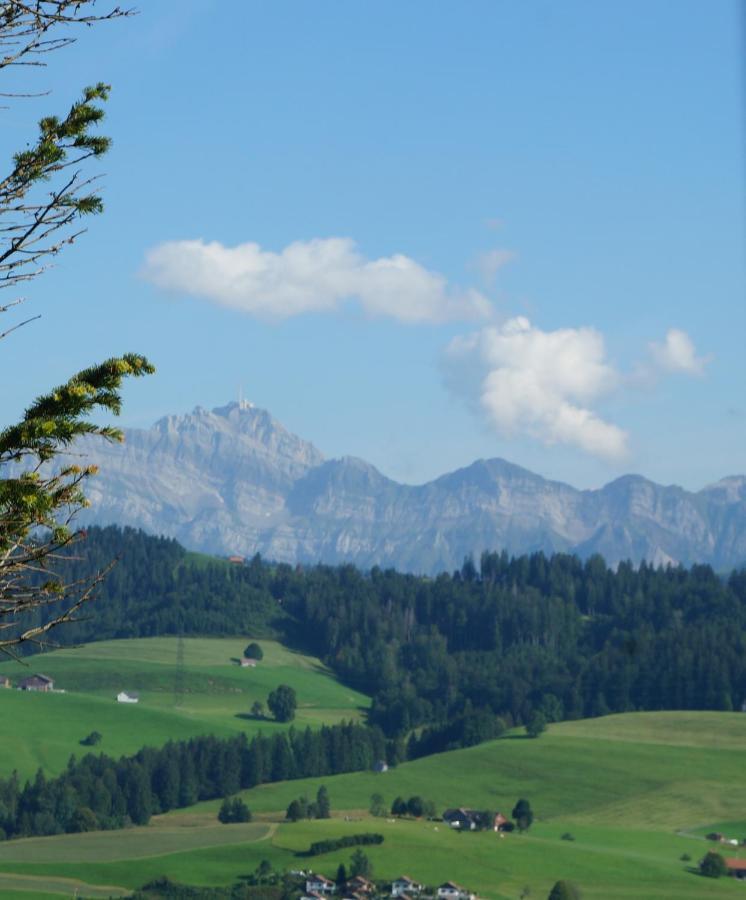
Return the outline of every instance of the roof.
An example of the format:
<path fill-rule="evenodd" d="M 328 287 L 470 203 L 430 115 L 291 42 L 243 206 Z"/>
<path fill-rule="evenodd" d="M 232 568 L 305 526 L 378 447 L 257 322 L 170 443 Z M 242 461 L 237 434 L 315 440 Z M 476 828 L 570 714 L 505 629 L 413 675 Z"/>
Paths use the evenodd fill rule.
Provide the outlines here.
<path fill-rule="evenodd" d="M 123 690 L 119 693 L 125 695 L 131 698 L 138 698 L 139 700 L 139 693 L 134 691 L 127 690 Z"/>
<path fill-rule="evenodd" d="M 51 684 L 53 683 L 53 679 L 43 674 L 38 673 L 27 677 L 22 680 L 20 684 L 24 684 L 35 680 L 39 680 L 46 683 Z"/>
<path fill-rule="evenodd" d="M 459 886 L 453 882 L 449 881 L 440 885 L 438 889 L 449 889 L 459 891 L 464 890 Z"/>
<path fill-rule="evenodd" d="M 408 876 L 404 875 L 403 875 L 396 879 L 395 878 L 395 882 L 405 882 L 411 884 L 416 884 L 419 882 L 416 882 Z"/>
<path fill-rule="evenodd" d="M 724 860 L 725 864 L 729 870 L 734 871 L 746 871 L 746 859 L 734 858 L 725 858 Z"/>
<path fill-rule="evenodd" d="M 333 882 L 322 875 L 318 875 L 309 873 L 307 877 L 307 882 L 312 882 L 314 881 L 326 884 L 333 884 Z"/>

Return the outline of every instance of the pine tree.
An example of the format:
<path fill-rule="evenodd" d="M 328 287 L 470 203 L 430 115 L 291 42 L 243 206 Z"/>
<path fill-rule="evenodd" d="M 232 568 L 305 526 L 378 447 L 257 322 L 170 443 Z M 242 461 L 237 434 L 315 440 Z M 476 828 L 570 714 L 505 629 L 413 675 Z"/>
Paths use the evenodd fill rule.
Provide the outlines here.
<path fill-rule="evenodd" d="M 329 796 L 326 787 L 322 785 L 318 790 L 316 798 L 316 818 L 321 819 L 327 819 L 331 817 L 331 810 Z"/>
<path fill-rule="evenodd" d="M 98 410 L 119 414 L 121 381 L 154 371 L 145 357 L 127 354 L 87 368 L 50 393 L 40 396 L 28 407 L 21 421 L 0 432 L 0 624 L 13 626 L 2 631 L 0 650 L 28 641 L 43 642 L 54 628 L 73 619 L 81 606 L 91 600 L 106 568 L 84 583 L 67 584 L 50 569 L 58 552 L 78 537 L 70 525 L 73 514 L 87 504 L 82 487 L 96 468 L 65 463 L 55 471 L 52 463 L 79 436 L 96 435 L 109 440 L 121 440 L 120 431 L 93 423 L 88 416 Z M 39 122 L 38 136 L 13 157 L 12 169 L 0 178 L 0 287 L 13 289 L 42 273 L 48 262 L 81 234 L 80 219 L 103 210 L 102 198 L 94 191 L 91 178 L 81 175 L 85 163 L 106 153 L 111 141 L 93 131 L 105 116 L 101 104 L 108 99 L 109 87 L 101 83 L 87 88 L 64 116 L 47 116 Z M 4 2 L 0 19 L 0 72 L 6 67 L 42 64 L 37 57 L 74 42 L 65 29 L 123 15 L 118 8 L 103 16 L 92 13 L 95 0 L 36 0 L 32 3 Z M 7 313 L 22 300 L 14 298 L 0 305 L 0 314 Z M 31 321 L 27 319 L 4 330 L 0 339 Z"/>

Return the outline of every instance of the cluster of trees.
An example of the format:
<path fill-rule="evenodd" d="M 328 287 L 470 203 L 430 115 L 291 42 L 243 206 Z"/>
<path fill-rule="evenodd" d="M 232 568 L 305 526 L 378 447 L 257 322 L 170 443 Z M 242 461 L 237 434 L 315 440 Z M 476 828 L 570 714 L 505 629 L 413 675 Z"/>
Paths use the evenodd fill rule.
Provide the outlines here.
<path fill-rule="evenodd" d="M 331 817 L 331 804 L 327 789 L 323 785 L 318 789 L 315 802 L 309 802 L 308 798 L 304 796 L 291 801 L 286 810 L 286 819 L 291 822 L 295 822 L 305 819 L 327 819 Z"/>
<path fill-rule="evenodd" d="M 107 756 L 88 754 L 78 761 L 73 756 L 63 774 L 48 780 L 40 769 L 34 780 L 21 784 L 16 774 L 0 781 L 0 839 L 117 828 L 131 824 L 146 825 L 152 815 L 204 800 L 230 796 L 259 784 L 295 778 L 315 777 L 368 769 L 383 753 L 385 739 L 379 730 L 354 723 L 343 723 L 313 731 L 288 731 L 268 737 L 258 735 L 249 742 L 244 734 L 225 739 L 209 736 L 165 744 L 161 749 L 143 748 L 136 755 L 115 760 Z"/>
<path fill-rule="evenodd" d="M 218 815 L 218 819 L 222 824 L 244 823 L 252 821 L 252 814 L 250 810 L 240 797 L 230 798 L 226 797 L 221 805 Z"/>
<path fill-rule="evenodd" d="M 297 698 L 295 690 L 291 687 L 282 683 L 274 690 L 269 693 L 267 700 L 267 706 L 276 720 L 283 723 L 292 721 L 294 719 L 297 706 Z"/>
<path fill-rule="evenodd" d="M 437 817 L 437 810 L 434 801 L 424 799 L 418 795 L 414 795 L 407 800 L 398 795 L 391 804 L 391 815 L 399 817 L 406 816 L 411 816 L 417 818 L 425 817 L 431 819 Z"/>
<path fill-rule="evenodd" d="M 329 839 L 312 843 L 305 855 L 310 856 L 316 856 L 336 850 L 355 846 L 376 845 L 384 843 L 384 836 L 378 833 L 363 833 L 361 834 L 349 835 L 336 839 Z"/>
<path fill-rule="evenodd" d="M 513 820 L 515 820 L 516 825 L 521 832 L 528 830 L 533 822 L 534 815 L 529 801 L 523 798 L 518 800 L 511 813 Z"/>

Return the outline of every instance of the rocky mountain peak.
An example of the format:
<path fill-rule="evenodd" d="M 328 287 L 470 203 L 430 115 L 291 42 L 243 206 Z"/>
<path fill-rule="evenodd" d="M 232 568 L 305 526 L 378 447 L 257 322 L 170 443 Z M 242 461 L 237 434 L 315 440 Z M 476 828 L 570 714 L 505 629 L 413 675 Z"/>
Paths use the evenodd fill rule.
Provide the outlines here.
<path fill-rule="evenodd" d="M 267 411 L 246 402 L 235 402 L 210 410 L 197 406 L 191 413 L 163 417 L 150 429 L 127 431 L 124 446 L 87 442 L 84 449 L 90 461 L 99 464 L 101 474 L 93 480 L 88 521 L 134 525 L 179 539 L 186 547 L 220 554 L 261 555 L 288 562 L 352 562 L 364 567 L 381 564 L 424 573 L 459 568 L 466 555 L 505 549 L 510 553 L 566 551 L 581 554 L 602 553 L 610 563 L 647 560 L 658 564 L 708 562 L 721 569 L 746 563 L 746 476 L 730 476 L 695 494 L 675 486 L 661 486 L 639 475 L 623 476 L 599 490 L 578 490 L 569 485 L 549 480 L 503 459 L 484 459 L 419 486 L 398 484 L 358 457 L 326 460 L 313 445 L 290 432 Z"/>

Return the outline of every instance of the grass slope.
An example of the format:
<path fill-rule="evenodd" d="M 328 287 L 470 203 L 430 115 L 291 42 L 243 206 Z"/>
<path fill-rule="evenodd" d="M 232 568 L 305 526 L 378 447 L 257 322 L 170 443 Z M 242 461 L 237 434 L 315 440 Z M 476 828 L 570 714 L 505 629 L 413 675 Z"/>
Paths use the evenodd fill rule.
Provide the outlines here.
<path fill-rule="evenodd" d="M 174 689 L 177 679 L 176 638 L 149 638 L 95 643 L 27 658 L 26 665 L 11 661 L 0 665 L 0 674 L 7 675 L 15 682 L 36 671 L 54 678 L 56 687 L 66 692 L 49 694 L 0 690 L 0 714 L 5 722 L 13 722 L 13 730 L 0 741 L 0 774 L 9 774 L 14 768 L 27 777 L 40 766 L 52 774 L 64 768 L 71 753 L 84 751 L 78 742 L 94 729 L 103 734 L 104 740 L 96 749 L 115 756 L 136 751 L 145 744 L 160 745 L 167 741 L 207 733 L 227 735 L 242 731 L 250 735 L 261 729 L 265 734 L 286 726 L 249 717 L 248 712 L 255 699 L 265 702 L 269 692 L 282 682 L 295 688 L 299 704 L 294 725 L 299 728 L 359 717 L 370 698 L 340 684 L 318 659 L 291 651 L 276 642 L 261 641 L 265 656 L 256 668 L 241 669 L 237 664 L 247 639 L 184 638 L 183 696 L 176 707 Z M 117 704 L 114 699 L 121 689 L 138 690 L 141 699 L 137 705 Z"/>
<path fill-rule="evenodd" d="M 552 726 L 538 741 L 511 736 L 476 747 L 404 764 L 384 774 L 356 773 L 326 778 L 335 817 L 330 821 L 282 823 L 282 809 L 303 791 L 312 797 L 322 779 L 260 786 L 244 795 L 259 821 L 247 826 L 216 826 L 217 801 L 158 817 L 151 826 L 126 832 L 38 839 L 0 845 L 0 870 L 40 878 L 72 878 L 95 884 L 135 886 L 160 875 L 195 884 L 226 884 L 254 870 L 263 858 L 279 869 L 307 868 L 311 862 L 299 854 L 317 839 L 374 830 L 385 834 L 384 845 L 365 848 L 379 878 L 393 878 L 403 872 L 432 885 L 450 878 L 476 890 L 485 898 L 517 898 L 527 886 L 532 898 L 545 898 L 556 878 L 574 879 L 582 888 L 585 900 L 659 900 L 740 896 L 744 887 L 730 879 L 708 880 L 691 873 L 680 857 L 687 852 L 695 863 L 709 846 L 697 835 L 743 823 L 746 788 L 740 788 L 746 716 L 722 713 L 665 713 L 616 716 Z M 372 819 L 366 813 L 371 793 L 379 791 L 389 804 L 396 795 L 418 794 L 436 800 L 439 807 L 462 804 L 508 811 L 519 796 L 529 797 L 538 817 L 528 835 L 457 834 L 441 823 Z M 313 869 L 333 877 L 339 862 L 349 863 L 350 850 L 321 855 L 312 861 Z M 576 840 L 561 839 L 569 831 Z"/>

